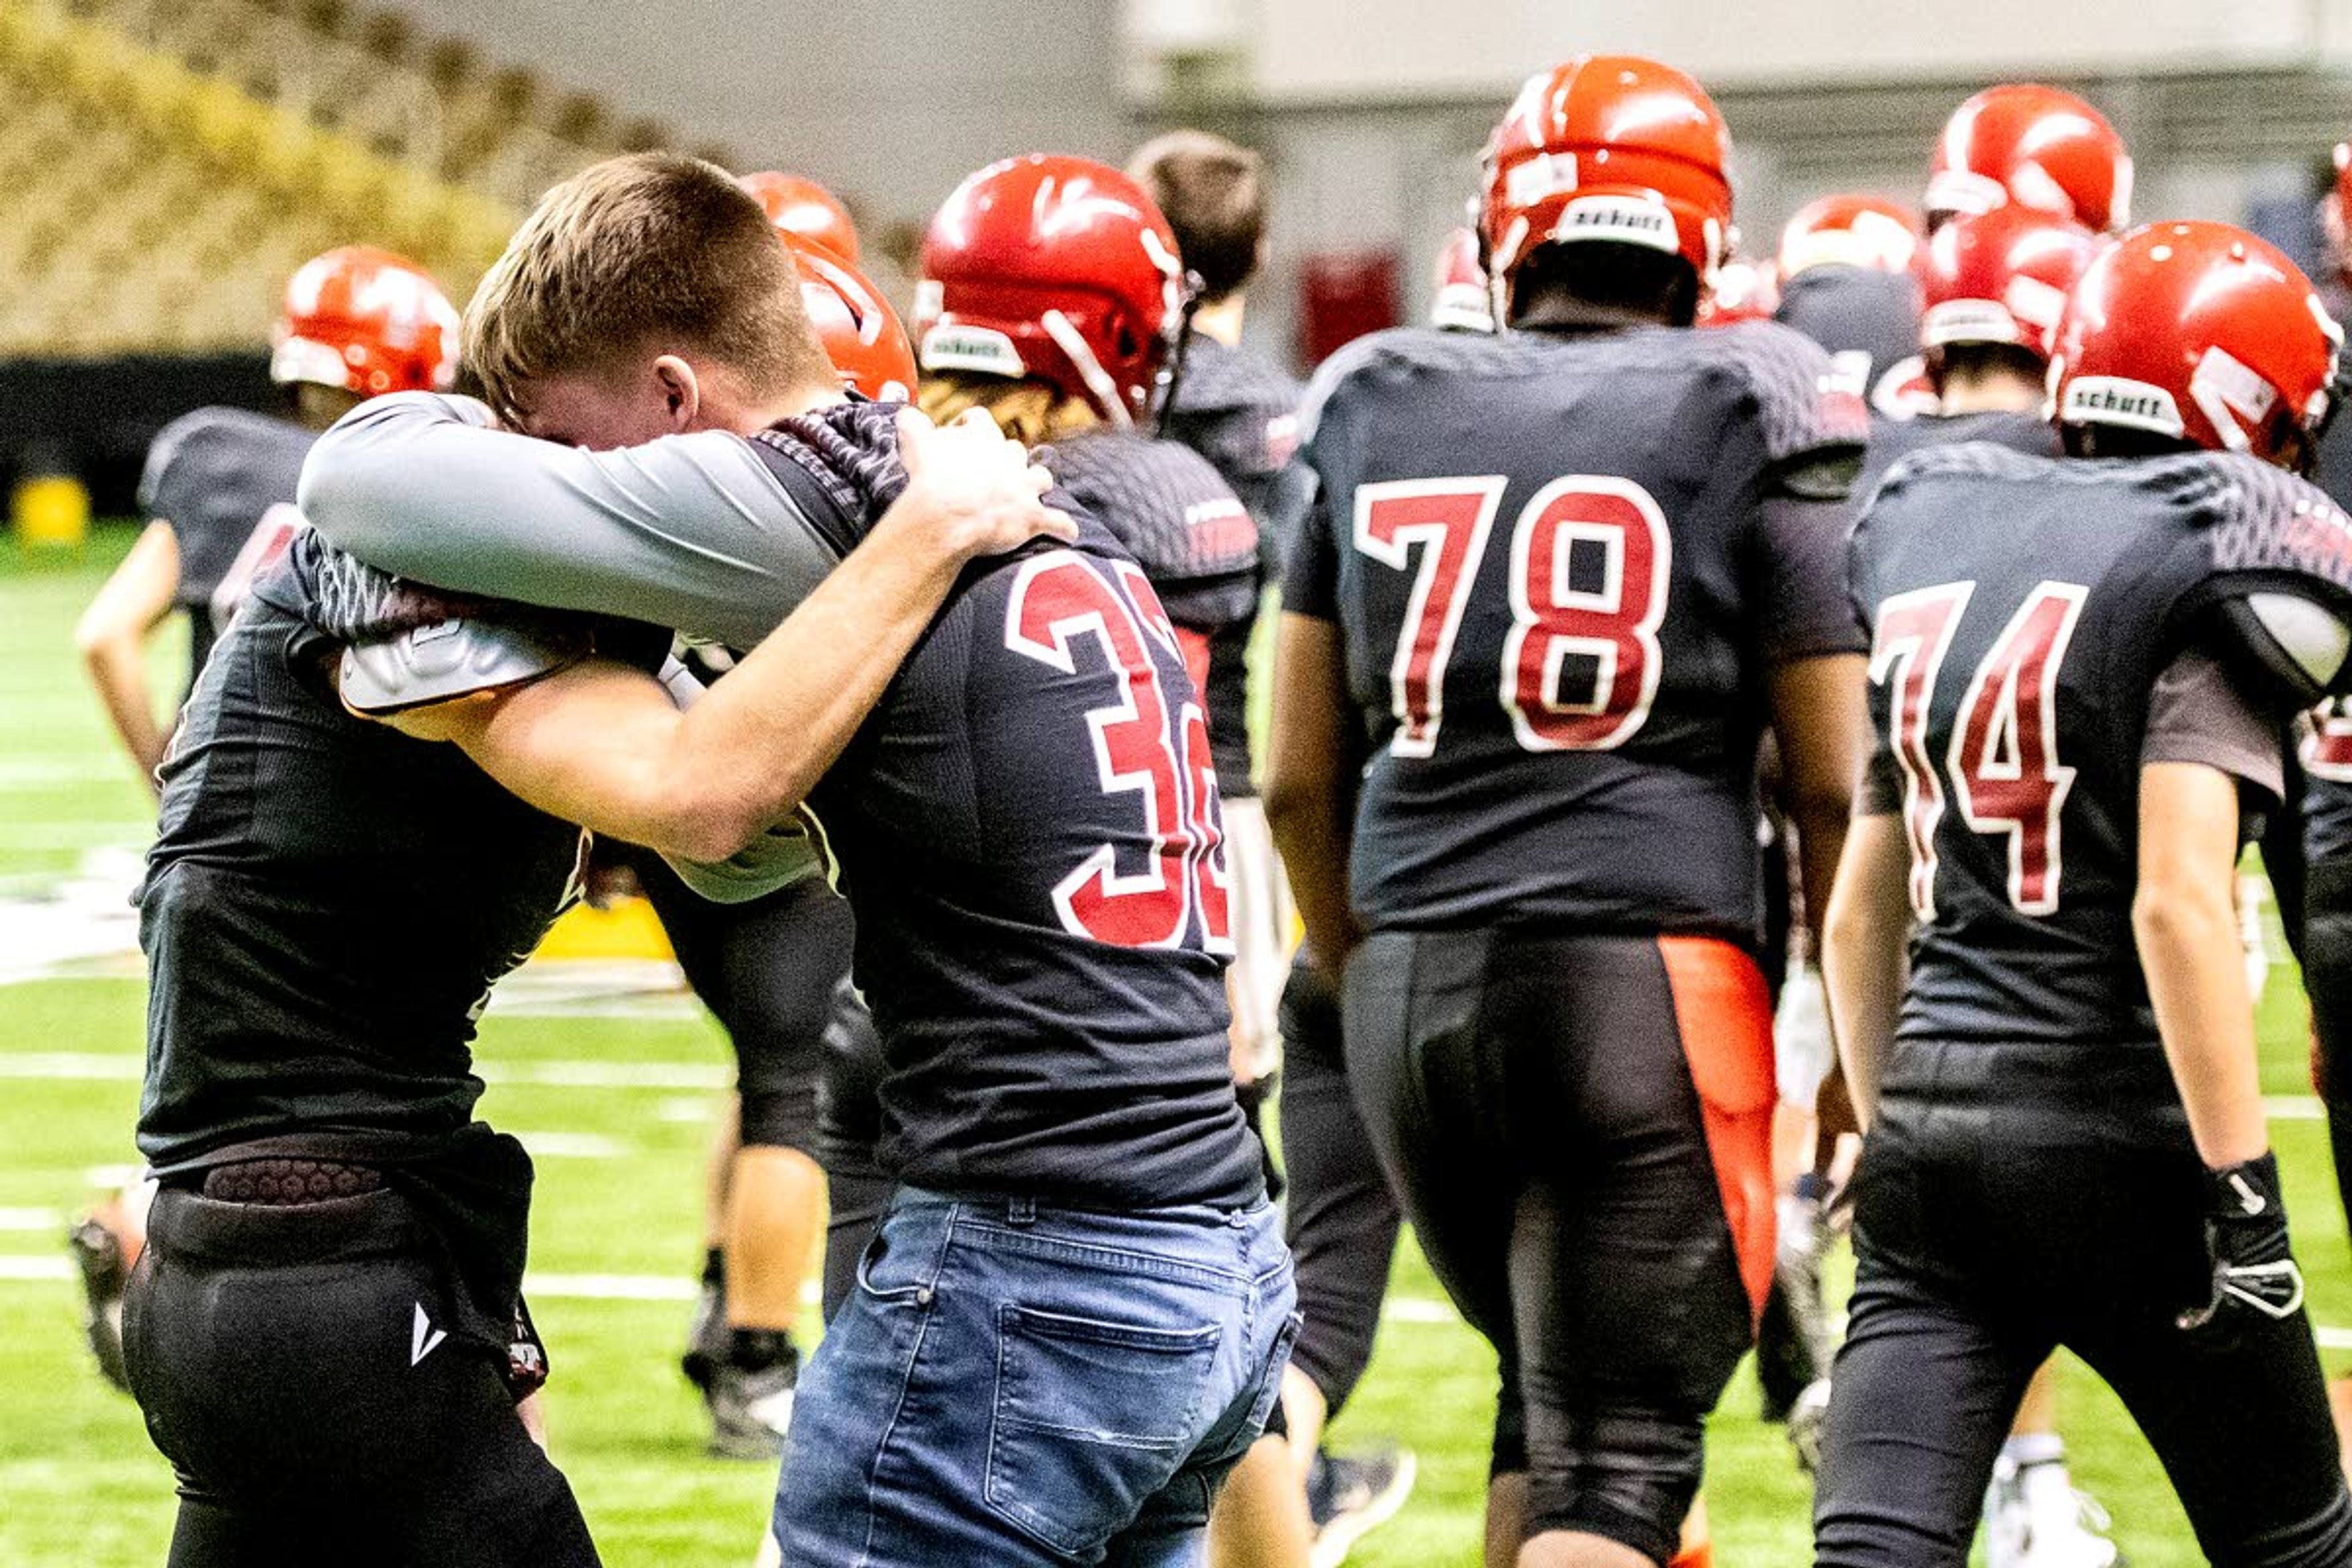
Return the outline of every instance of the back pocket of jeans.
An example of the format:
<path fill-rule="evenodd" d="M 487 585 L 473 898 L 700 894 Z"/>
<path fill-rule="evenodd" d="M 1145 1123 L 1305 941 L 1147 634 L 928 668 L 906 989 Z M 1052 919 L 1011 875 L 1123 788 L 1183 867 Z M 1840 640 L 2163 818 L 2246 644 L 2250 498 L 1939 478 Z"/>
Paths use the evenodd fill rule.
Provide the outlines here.
<path fill-rule="evenodd" d="M 989 1505 L 1048 1545 L 1065 1552 L 1084 1553 L 1108 1542 L 1174 1476 L 1225 1400 L 1210 1401 L 1223 1330 L 1219 1327 L 1164 1328 L 1066 1316 L 1007 1304 L 998 1309 L 998 1366 L 986 1487 Z"/>

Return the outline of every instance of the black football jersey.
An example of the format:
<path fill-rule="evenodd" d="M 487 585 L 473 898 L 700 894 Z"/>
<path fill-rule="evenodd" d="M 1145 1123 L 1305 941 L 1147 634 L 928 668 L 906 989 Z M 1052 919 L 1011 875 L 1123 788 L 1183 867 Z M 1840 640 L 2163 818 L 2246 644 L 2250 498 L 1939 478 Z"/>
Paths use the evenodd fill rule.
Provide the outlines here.
<path fill-rule="evenodd" d="M 305 530 L 253 590 L 203 672 L 163 767 L 160 829 L 137 900 L 151 975 L 148 1073 L 137 1141 L 156 1168 L 185 1167 L 223 1148 L 257 1139 L 313 1138 L 372 1152 L 464 1129 L 482 1086 L 472 1074 L 468 1045 L 491 983 L 530 952 L 567 900 L 583 841 L 580 829 L 524 805 L 450 746 L 415 740 L 345 711 L 326 676 L 340 635 L 389 633 L 445 618 L 427 597 L 402 594 L 373 606 L 333 601 L 318 538 Z M 656 667 L 668 636 L 635 627 L 633 637 L 604 637 L 604 651 Z"/>
<path fill-rule="evenodd" d="M 1990 411 L 1958 415 L 1923 414 L 1906 419 L 1874 418 L 1862 470 L 1853 490 L 1858 510 L 1864 507 L 1888 471 L 1903 458 L 1926 448 L 1981 440 L 2030 455 L 2056 458 L 2063 450 L 2054 424 L 2037 411 Z"/>
<path fill-rule="evenodd" d="M 2304 853 L 2311 863 L 2352 854 L 2352 700 L 2332 699 L 2309 713 L 2298 752 L 2303 775 L 2302 805 Z"/>
<path fill-rule="evenodd" d="M 1921 375 L 1919 343 L 1921 304 L 1917 286 L 1910 277 L 1845 265 L 1822 265 L 1805 270 L 1785 283 L 1774 319 L 1810 338 L 1830 353 L 1840 388 L 1865 400 L 1881 416 L 1906 417 Z"/>
<path fill-rule="evenodd" d="M 1260 595 L 1258 524 L 1215 468 L 1197 452 L 1176 443 L 1105 428 L 1056 443 L 1038 454 L 1065 493 L 1109 529 L 1142 567 L 1177 630 L 1194 686 L 1203 696 L 1221 792 L 1227 799 L 1248 795 L 1252 789 L 1245 695 L 1238 690 L 1211 691 L 1218 640 L 1238 636 L 1244 649 Z"/>
<path fill-rule="evenodd" d="M 1286 585 L 1286 608 L 1337 622 L 1371 752 L 1360 800 L 1351 881 L 1356 904 L 1375 925 L 1423 928 L 1557 921 L 1597 931 L 1707 932 L 1754 943 L 1760 924 L 1757 759 L 1771 661 L 1862 648 L 1838 568 L 1845 516 L 1835 504 L 1800 509 L 1801 536 L 1774 527 L 1781 478 L 1832 451 L 1851 456 L 1864 436 L 1858 404 L 1826 390 L 1827 356 L 1804 338 L 1768 322 L 1701 331 L 1657 327 L 1573 338 L 1519 331 L 1494 338 L 1407 328 L 1363 340 L 1336 356 L 1309 395 L 1306 457 L 1320 486 Z"/>
<path fill-rule="evenodd" d="M 208 406 L 180 417 L 158 434 L 149 449 L 137 499 L 145 515 L 166 522 L 173 531 L 182 561 L 175 605 L 188 614 L 191 629 L 190 687 L 219 634 L 252 584 L 285 548 L 301 521 L 295 506 L 297 482 L 315 433 L 290 422 L 241 409 Z"/>
<path fill-rule="evenodd" d="M 1259 1150 L 1243 1121 L 1228 1068 L 1223 970 L 1232 944 L 1217 791 L 1206 726 L 1166 606 L 1118 533 L 1152 537 L 1148 527 L 1112 530 L 1058 489 L 1047 498 L 1080 521 L 1076 545 L 1029 550 L 971 568 L 811 803 L 826 828 L 856 921 L 856 973 L 885 1043 L 883 1162 L 904 1183 L 950 1192 L 1007 1192 L 1111 1209 L 1201 1203 L 1239 1207 L 1263 1192 Z M 903 484 L 890 410 L 851 405 L 782 424 L 753 443 L 803 509 L 854 542 Z"/>
<path fill-rule="evenodd" d="M 1262 356 L 1193 332 L 1187 341 L 1183 370 L 1160 421 L 1160 434 L 1198 452 L 1213 464 L 1248 510 L 1258 529 L 1261 583 L 1278 581 L 1304 510 L 1308 477 L 1296 462 L 1301 385 Z M 1210 638 L 1206 686 L 1223 795 L 1229 800 L 1254 795 L 1246 723 L 1229 724 L 1222 715 L 1247 713 L 1248 654 L 1256 617 L 1252 615 L 1228 623 Z"/>
<path fill-rule="evenodd" d="M 1873 711 L 1881 752 L 1899 771 L 1916 927 L 1898 1038 L 2156 1047 L 2157 1036 L 2129 920 L 2137 860 L 2137 784 L 2153 689 L 2179 652 L 2200 645 L 2243 667 L 2218 601 L 2253 589 L 2303 594 L 2340 613 L 2352 524 L 2307 482 L 2247 458 L 2205 454 L 2133 461 L 2051 460 L 1979 443 L 1921 452 L 1897 464 L 1856 526 L 1851 562 L 1857 600 L 1873 631 Z"/>

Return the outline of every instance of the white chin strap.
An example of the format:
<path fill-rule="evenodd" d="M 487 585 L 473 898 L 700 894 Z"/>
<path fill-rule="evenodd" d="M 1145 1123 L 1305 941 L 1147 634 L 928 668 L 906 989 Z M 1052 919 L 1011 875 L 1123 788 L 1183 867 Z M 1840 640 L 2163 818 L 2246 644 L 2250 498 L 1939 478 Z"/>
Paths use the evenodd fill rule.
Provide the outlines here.
<path fill-rule="evenodd" d="M 1076 368 L 1109 419 L 1120 428 L 1132 428 L 1133 419 L 1118 388 L 1075 325 L 1059 310 L 1047 310 L 1039 317 L 1042 326 Z"/>

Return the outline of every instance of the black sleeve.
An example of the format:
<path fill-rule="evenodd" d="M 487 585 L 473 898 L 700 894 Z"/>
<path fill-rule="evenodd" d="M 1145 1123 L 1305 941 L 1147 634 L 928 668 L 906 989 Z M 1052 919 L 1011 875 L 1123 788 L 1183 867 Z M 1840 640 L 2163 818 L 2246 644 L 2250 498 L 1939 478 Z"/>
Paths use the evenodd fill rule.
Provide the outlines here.
<path fill-rule="evenodd" d="M 1892 751 L 1883 743 L 1874 749 L 1866 764 L 1853 807 L 1853 816 L 1860 816 L 1894 815 L 1903 808 L 1903 782 Z"/>
<path fill-rule="evenodd" d="M 1766 495 L 1758 514 L 1756 588 L 1759 649 L 1768 661 L 1778 663 L 1826 655 L 1861 653 L 1868 646 L 1848 583 L 1849 512 L 1843 499 L 1805 499 L 1785 493 Z"/>
<path fill-rule="evenodd" d="M 1302 520 L 1283 579 L 1283 610 L 1328 621 L 1338 620 L 1338 552 L 1327 498 L 1319 486 Z"/>

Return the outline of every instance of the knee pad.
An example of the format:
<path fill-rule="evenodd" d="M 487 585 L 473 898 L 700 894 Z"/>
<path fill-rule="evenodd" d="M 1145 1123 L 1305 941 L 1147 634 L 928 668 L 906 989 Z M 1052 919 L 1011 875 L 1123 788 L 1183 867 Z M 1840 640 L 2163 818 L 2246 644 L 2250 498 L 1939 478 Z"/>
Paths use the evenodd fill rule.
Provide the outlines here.
<path fill-rule="evenodd" d="M 1579 1425 L 1581 1440 L 1575 1452 L 1531 1454 L 1526 1532 L 1530 1536 L 1548 1531 L 1581 1531 L 1613 1541 L 1664 1564 L 1679 1550 L 1682 1525 L 1698 1492 L 1703 1465 L 1703 1419 L 1648 1411 L 1590 1412 Z"/>

